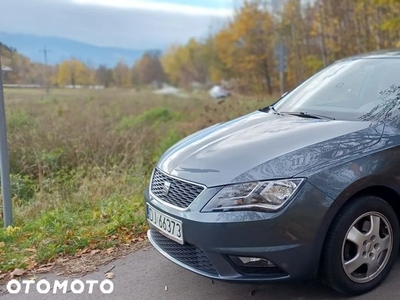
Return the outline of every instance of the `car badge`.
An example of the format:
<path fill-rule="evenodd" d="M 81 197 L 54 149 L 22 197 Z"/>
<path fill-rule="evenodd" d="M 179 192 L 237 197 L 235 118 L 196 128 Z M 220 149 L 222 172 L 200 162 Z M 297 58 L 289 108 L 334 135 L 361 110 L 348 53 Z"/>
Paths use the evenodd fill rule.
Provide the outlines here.
<path fill-rule="evenodd" d="M 163 194 L 166 196 L 168 196 L 170 190 L 171 184 L 170 182 L 166 181 L 164 183 L 163 190 Z"/>

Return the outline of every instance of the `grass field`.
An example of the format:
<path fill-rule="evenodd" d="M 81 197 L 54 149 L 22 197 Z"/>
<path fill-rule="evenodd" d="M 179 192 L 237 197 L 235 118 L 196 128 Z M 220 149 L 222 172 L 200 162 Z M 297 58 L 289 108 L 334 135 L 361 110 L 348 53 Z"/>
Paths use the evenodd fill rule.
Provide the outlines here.
<path fill-rule="evenodd" d="M 72 255 L 83 249 L 102 249 L 129 243 L 137 235 L 143 233 L 146 229 L 143 207 L 142 192 L 148 182 L 151 170 L 161 154 L 174 143 L 191 133 L 218 122 L 229 120 L 268 104 L 268 97 L 243 97 L 233 96 L 220 105 L 203 93 L 193 93 L 186 97 L 155 95 L 148 91 L 122 90 L 52 90 L 49 96 L 40 90 L 25 90 L 11 89 L 5 91 L 14 215 L 14 225 L 6 229 L 0 228 L 0 271 L 5 272 L 17 268 L 32 268 L 41 263 L 49 262 L 61 255 Z"/>

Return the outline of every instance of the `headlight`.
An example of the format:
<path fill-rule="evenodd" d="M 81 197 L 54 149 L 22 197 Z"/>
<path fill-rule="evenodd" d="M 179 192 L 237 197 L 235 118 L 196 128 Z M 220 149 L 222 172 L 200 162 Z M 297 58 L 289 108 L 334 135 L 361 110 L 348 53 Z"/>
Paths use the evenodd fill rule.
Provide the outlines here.
<path fill-rule="evenodd" d="M 203 209 L 203 212 L 221 211 L 232 210 L 254 210 L 275 211 L 279 209 L 287 203 L 305 179 L 288 179 L 286 180 L 280 180 L 246 183 L 227 186 L 222 189 L 219 193 L 215 195 Z"/>

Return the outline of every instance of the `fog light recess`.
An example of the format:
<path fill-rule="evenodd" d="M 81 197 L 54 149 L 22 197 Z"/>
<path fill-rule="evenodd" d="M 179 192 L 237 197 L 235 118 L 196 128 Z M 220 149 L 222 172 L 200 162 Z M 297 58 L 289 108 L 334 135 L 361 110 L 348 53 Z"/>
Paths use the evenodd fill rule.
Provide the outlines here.
<path fill-rule="evenodd" d="M 268 260 L 264 258 L 258 257 L 246 257 L 230 256 L 231 259 L 237 266 L 242 267 L 250 267 L 255 268 L 253 267 L 266 268 L 272 268 L 276 267 L 273 263 Z"/>

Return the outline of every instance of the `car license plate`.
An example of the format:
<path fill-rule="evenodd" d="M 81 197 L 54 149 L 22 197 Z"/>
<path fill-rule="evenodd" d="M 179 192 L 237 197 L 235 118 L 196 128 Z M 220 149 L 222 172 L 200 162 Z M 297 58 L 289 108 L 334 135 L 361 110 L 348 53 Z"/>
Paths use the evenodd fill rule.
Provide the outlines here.
<path fill-rule="evenodd" d="M 183 233 L 182 222 L 163 213 L 154 208 L 147 204 L 147 220 L 162 233 L 169 238 L 181 244 L 184 244 L 183 237 Z"/>

